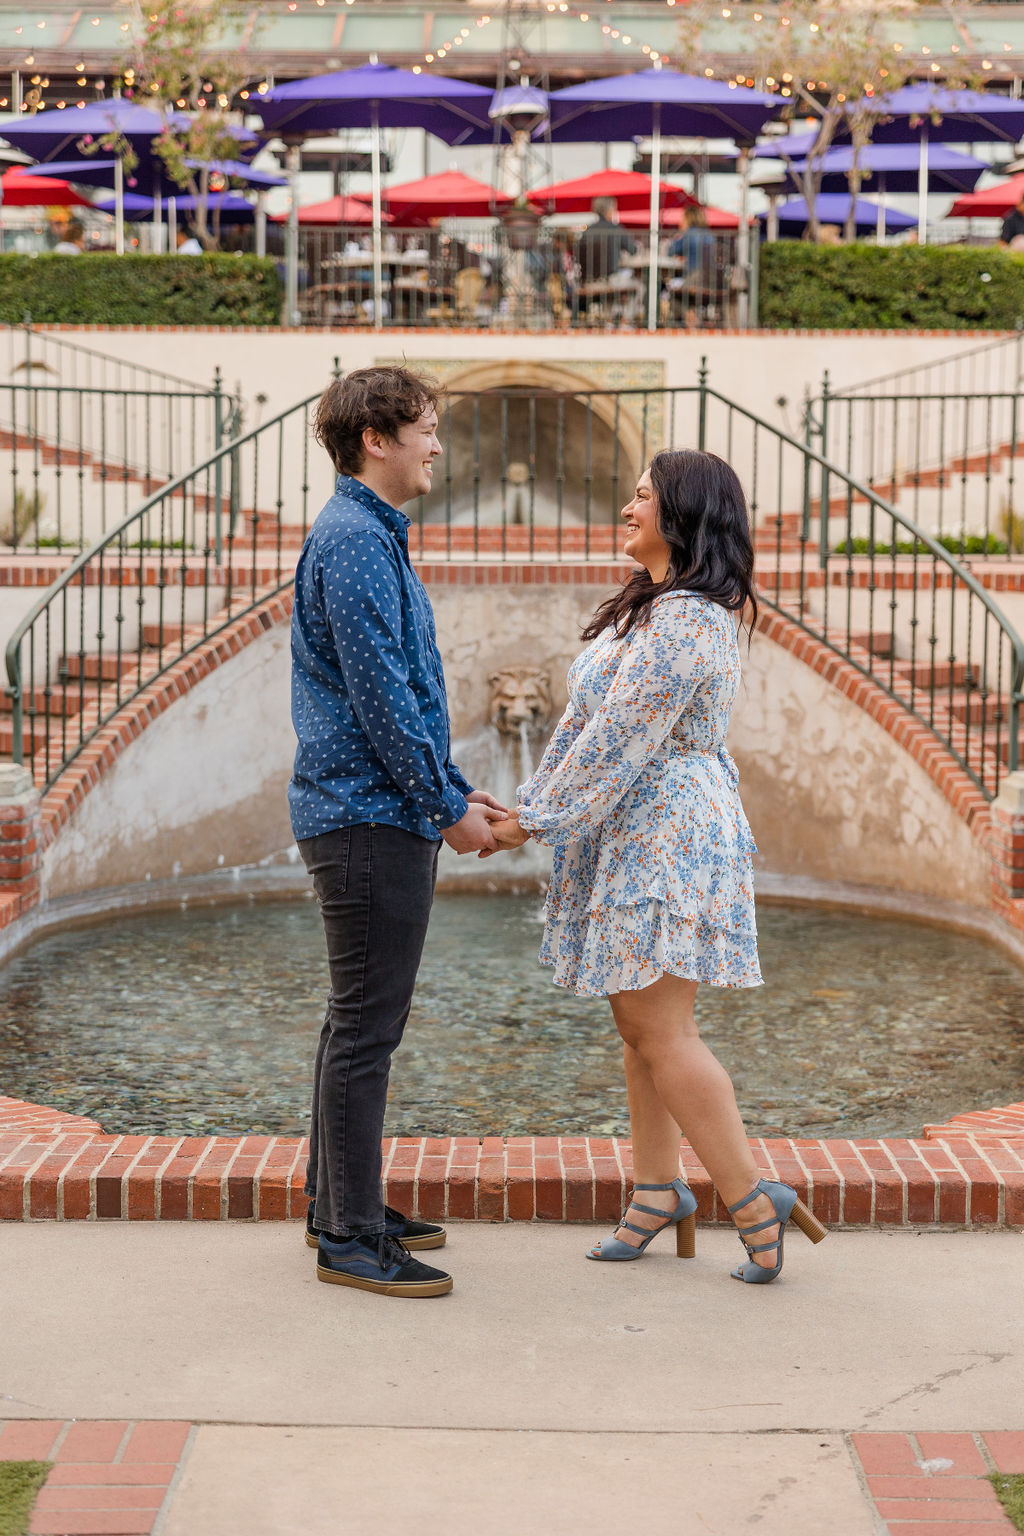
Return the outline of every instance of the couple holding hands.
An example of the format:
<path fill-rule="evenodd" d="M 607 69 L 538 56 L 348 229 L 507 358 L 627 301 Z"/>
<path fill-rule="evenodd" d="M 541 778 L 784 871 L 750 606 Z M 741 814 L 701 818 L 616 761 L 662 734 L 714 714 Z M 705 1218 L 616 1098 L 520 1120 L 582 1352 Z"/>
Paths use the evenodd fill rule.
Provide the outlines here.
<path fill-rule="evenodd" d="M 430 601 L 410 562 L 404 504 L 429 492 L 437 442 L 437 387 L 402 367 L 374 367 L 332 382 L 319 403 L 315 433 L 338 473 L 337 487 L 310 531 L 297 566 L 292 627 L 292 713 L 298 744 L 289 794 L 292 828 L 320 904 L 331 985 L 314 1068 L 306 1233 L 321 1280 L 394 1296 L 432 1297 L 452 1290 L 452 1276 L 413 1255 L 445 1244 L 444 1227 L 414 1220 L 383 1204 L 381 1146 L 390 1063 L 406 1024 L 433 898 L 439 846 L 487 857 L 535 838 L 553 849 L 540 958 L 558 984 L 582 995 L 607 996 L 622 1041 L 632 1140 L 634 1194 L 614 1234 L 591 1247 L 587 1257 L 604 1263 L 637 1260 L 660 1230 L 674 1226 L 680 1257 L 694 1253 L 696 1199 L 679 1175 L 680 1133 L 686 1136 L 732 1215 L 747 1253 L 732 1275 L 748 1283 L 768 1283 L 782 1271 L 784 1230 L 791 1219 L 816 1242 L 826 1233 L 789 1186 L 760 1177 L 727 1074 L 700 1037 L 693 1017 L 696 987 L 760 985 L 752 881 L 753 840 L 738 796 L 736 767 L 723 746 L 740 675 L 737 627 L 744 610 L 754 615 L 753 554 L 745 497 L 733 469 L 710 452 L 683 450 L 655 454 L 625 508 L 623 552 L 638 568 L 595 612 L 581 638 L 589 643 L 568 672 L 569 703 L 535 771 L 510 809 L 468 782 L 451 759 L 447 700 Z"/>

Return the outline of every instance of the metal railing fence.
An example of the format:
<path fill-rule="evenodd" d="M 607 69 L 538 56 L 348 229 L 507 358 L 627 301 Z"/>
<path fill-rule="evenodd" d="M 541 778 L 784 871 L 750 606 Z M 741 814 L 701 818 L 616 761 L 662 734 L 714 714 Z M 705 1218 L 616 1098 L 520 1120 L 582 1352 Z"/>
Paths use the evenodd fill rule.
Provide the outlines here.
<path fill-rule="evenodd" d="M 27 315 L 23 324 L 6 326 L 7 378 L 17 382 L 56 383 L 72 388 L 205 394 L 213 395 L 218 385 L 184 379 L 134 358 L 116 358 L 49 330 L 39 330 Z"/>
<path fill-rule="evenodd" d="M 958 395 L 993 392 L 1015 392 L 1020 388 L 1024 366 L 1024 318 L 1018 320 L 1015 331 L 941 358 L 903 368 L 844 387 L 828 390 L 832 398 L 871 395 L 879 391 L 892 396 L 945 394 Z"/>
<path fill-rule="evenodd" d="M 595 240 L 584 231 L 539 230 L 525 249 L 517 249 L 499 228 L 468 225 L 446 229 L 389 229 L 384 236 L 382 325 L 479 329 L 638 328 L 646 326 L 650 261 L 650 232 L 623 228 Z M 299 312 L 304 325 L 347 326 L 374 325 L 372 250 L 365 226 L 300 230 Z M 738 300 L 735 234 L 710 232 L 690 255 L 670 253 L 678 233 L 668 232 L 659 241 L 658 324 L 667 327 L 719 327 L 737 324 Z M 756 304 L 756 275 L 752 282 L 752 302 Z"/>
<path fill-rule="evenodd" d="M 589 567 L 621 561 L 621 511 L 650 455 L 663 446 L 692 445 L 716 452 L 736 467 L 749 499 L 760 598 L 876 683 L 926 727 L 991 799 L 1006 771 L 1017 767 L 1024 646 L 1011 623 L 972 572 L 881 494 L 819 451 L 713 390 L 703 366 L 696 384 L 687 388 L 574 391 L 507 389 L 452 395 L 442 403 L 439 436 L 445 451 L 430 494 L 411 506 L 410 549 L 419 563 L 558 563 Z M 13 751 L 43 783 L 50 783 L 127 701 L 205 639 L 289 583 L 306 530 L 334 484 L 326 454 L 310 450 L 313 397 L 240 436 L 153 494 L 72 564 L 20 624 L 7 649 Z M 818 545 L 839 500 L 866 511 L 871 551 L 821 561 Z"/>
<path fill-rule="evenodd" d="M 238 429 L 239 400 L 223 391 L 219 371 L 211 388 L 198 390 L 156 388 L 90 387 L 35 381 L 0 383 L 0 543 L 15 552 L 65 551 L 84 547 L 121 522 L 142 497 L 173 478 L 183 464 L 199 463 Z"/>
<path fill-rule="evenodd" d="M 1004 391 L 897 393 L 877 388 L 864 395 L 832 394 L 826 377 L 820 397 L 806 403 L 806 429 L 817 438 L 826 457 L 885 496 L 960 558 L 1020 558 L 1024 551 L 1024 515 L 1020 506 L 1018 467 L 1024 423 L 1024 396 L 1019 389 Z M 838 537 L 821 548 L 843 553 L 850 537 L 862 552 L 868 535 L 866 508 L 851 518 L 841 512 Z"/>

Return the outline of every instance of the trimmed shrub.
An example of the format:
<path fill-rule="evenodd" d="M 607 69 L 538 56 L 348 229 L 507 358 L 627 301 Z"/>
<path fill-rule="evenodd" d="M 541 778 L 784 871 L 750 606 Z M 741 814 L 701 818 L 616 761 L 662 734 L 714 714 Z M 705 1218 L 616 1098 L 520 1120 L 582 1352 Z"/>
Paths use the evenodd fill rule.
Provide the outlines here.
<path fill-rule="evenodd" d="M 832 247 L 788 240 L 762 245 L 760 252 L 760 324 L 770 329 L 1013 329 L 1019 316 L 1024 316 L 1024 256 L 997 248 L 848 245 Z"/>
<path fill-rule="evenodd" d="M 0 254 L 0 323 L 20 323 L 28 312 L 35 323 L 134 325 L 279 325 L 281 316 L 282 283 L 273 260 L 251 256 L 217 253 L 196 256 L 86 253 L 75 255 Z"/>

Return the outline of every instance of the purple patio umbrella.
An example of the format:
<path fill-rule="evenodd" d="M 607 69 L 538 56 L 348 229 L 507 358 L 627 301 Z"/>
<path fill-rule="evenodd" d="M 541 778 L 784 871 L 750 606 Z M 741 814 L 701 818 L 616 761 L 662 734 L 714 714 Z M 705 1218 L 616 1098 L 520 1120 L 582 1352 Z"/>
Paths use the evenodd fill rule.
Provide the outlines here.
<path fill-rule="evenodd" d="M 114 188 L 117 161 L 113 159 L 90 158 L 51 162 L 33 167 L 33 175 L 60 177 L 82 185 Z M 241 161 L 215 161 L 209 163 L 210 171 L 259 189 L 287 185 L 287 178 L 277 174 L 259 171 Z M 140 165 L 130 178 L 150 192 L 155 190 L 159 177 L 151 173 L 153 168 Z M 190 167 L 199 168 L 200 162 L 188 161 Z"/>
<path fill-rule="evenodd" d="M 745 210 L 749 180 L 749 150 L 765 122 L 779 114 L 788 104 L 783 98 L 705 77 L 688 75 L 658 65 L 649 69 L 571 86 L 549 95 L 550 137 L 555 142 L 625 142 L 645 133 L 651 136 L 651 167 L 652 189 L 660 185 L 661 134 L 732 139 L 740 145 L 741 201 L 737 256 L 740 269 L 746 272 L 749 260 L 749 228 Z M 648 299 L 648 329 L 656 330 L 659 278 L 656 259 L 650 261 Z M 656 191 L 652 191 L 650 218 L 651 256 L 657 251 L 660 213 Z"/>
<path fill-rule="evenodd" d="M 860 149 L 858 164 L 864 173 L 868 192 L 878 194 L 878 237 L 885 232 L 883 211 L 887 194 L 919 190 L 919 149 L 911 144 L 869 144 Z M 987 163 L 940 145 L 932 147 L 928 161 L 928 192 L 960 195 L 973 190 L 983 172 L 989 169 Z M 853 163 L 853 146 L 841 145 L 828 150 L 820 162 L 822 174 L 819 194 L 849 194 L 848 173 Z M 786 191 L 800 192 L 799 175 L 807 168 L 806 160 L 791 160 L 787 166 L 787 172 L 781 184 Z"/>
<path fill-rule="evenodd" d="M 256 211 L 253 204 L 237 192 L 226 191 L 211 194 L 207 202 L 209 212 L 219 213 L 222 223 L 245 223 L 254 221 Z M 155 210 L 156 199 L 141 194 L 129 192 L 124 194 L 124 209 L 126 213 L 137 215 L 139 219 L 152 215 Z M 194 212 L 198 201 L 195 197 L 187 196 L 162 198 L 164 212 L 170 212 L 172 203 L 176 212 Z M 103 212 L 114 212 L 113 199 L 99 199 L 93 204 Z"/>
<path fill-rule="evenodd" d="M 157 111 L 121 97 L 90 104 L 84 108 L 72 107 L 56 109 L 4 127 L 3 138 L 41 163 L 72 159 L 88 164 L 93 158 L 78 147 L 84 140 L 96 140 L 116 130 L 126 139 L 138 157 L 140 167 L 151 165 L 154 158 L 152 143 L 164 128 L 164 120 Z M 233 130 L 238 140 L 240 154 L 245 154 L 247 145 L 254 154 L 258 146 L 257 136 L 250 130 L 240 127 Z M 114 163 L 116 203 L 123 201 L 123 163 L 118 157 Z M 115 244 L 119 255 L 124 251 L 122 206 L 121 214 L 115 213 Z M 174 113 L 169 120 L 179 124 L 189 121 L 185 113 Z"/>
<path fill-rule="evenodd" d="M 892 233 L 912 228 L 917 222 L 915 217 L 892 208 L 883 210 L 871 200 L 858 198 L 855 204 L 855 227 L 861 231 L 877 231 L 881 214 L 886 232 Z M 848 193 L 824 193 L 815 200 L 816 213 L 821 222 L 842 227 L 846 222 L 850 207 L 850 197 Z M 799 198 L 788 201 L 775 211 L 780 225 L 788 226 L 787 234 L 796 239 L 810 220 L 806 199 Z M 758 214 L 760 220 L 766 219 L 767 214 Z"/>
<path fill-rule="evenodd" d="M 288 225 L 287 290 L 286 308 L 291 323 L 297 323 L 298 253 L 297 197 L 298 141 L 306 135 L 354 128 L 371 130 L 373 229 L 374 325 L 379 329 L 382 322 L 383 291 L 380 150 L 380 128 L 422 128 L 452 146 L 465 142 L 473 131 L 488 128 L 488 109 L 494 92 L 460 80 L 415 73 L 380 63 L 374 57 L 366 66 L 291 82 L 267 92 L 258 102 L 266 134 L 281 134 L 289 146 L 292 204 Z"/>
<path fill-rule="evenodd" d="M 926 203 L 929 184 L 929 149 L 935 143 L 1016 143 L 1024 134 L 1024 102 L 992 92 L 942 89 L 928 82 L 909 85 L 871 103 L 872 116 L 882 110 L 885 115 L 874 122 L 871 138 L 875 145 L 915 144 L 917 148 L 918 231 L 922 244 L 926 239 Z M 810 150 L 817 135 L 813 130 L 761 145 L 755 152 L 760 157 L 803 158 Z M 849 131 L 842 128 L 836 135 L 836 143 L 849 143 Z"/>

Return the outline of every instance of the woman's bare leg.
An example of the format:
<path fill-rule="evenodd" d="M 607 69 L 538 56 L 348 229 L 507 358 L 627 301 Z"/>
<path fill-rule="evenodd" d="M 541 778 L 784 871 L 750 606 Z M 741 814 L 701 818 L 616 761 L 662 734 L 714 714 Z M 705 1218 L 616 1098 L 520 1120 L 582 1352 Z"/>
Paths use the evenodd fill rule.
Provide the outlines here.
<path fill-rule="evenodd" d="M 645 989 L 613 995 L 609 998 L 616 1024 L 625 1043 L 636 1178 L 638 1182 L 667 1182 L 678 1173 L 678 1146 L 669 1164 L 669 1124 L 679 1125 L 728 1206 L 748 1195 L 759 1178 L 728 1074 L 700 1038 L 692 1011 L 698 983 L 666 975 Z M 773 1210 L 767 1197 L 761 1196 L 737 1213 L 739 1225 L 746 1226 L 772 1218 Z M 777 1233 L 770 1227 L 758 1236 L 758 1242 L 770 1242 Z M 757 1261 L 771 1267 L 772 1253 L 754 1255 Z M 644 1195 L 643 1204 L 659 1204 L 658 1195 Z M 641 1241 L 621 1230 L 616 1235 L 625 1240 Z M 649 1158 L 661 1176 L 653 1178 Z"/>
<path fill-rule="evenodd" d="M 666 1108 L 639 1053 L 624 1040 L 623 1055 L 632 1139 L 633 1182 L 641 1184 L 667 1184 L 679 1177 L 679 1155 L 680 1127 Z M 678 1196 L 672 1191 L 643 1190 L 638 1197 L 640 1203 L 668 1212 L 675 1208 Z M 661 1224 L 658 1217 L 634 1209 L 629 1212 L 628 1220 L 634 1225 L 649 1230 L 657 1229 Z M 643 1241 L 642 1237 L 621 1226 L 615 1233 L 615 1237 L 636 1248 Z"/>

